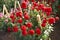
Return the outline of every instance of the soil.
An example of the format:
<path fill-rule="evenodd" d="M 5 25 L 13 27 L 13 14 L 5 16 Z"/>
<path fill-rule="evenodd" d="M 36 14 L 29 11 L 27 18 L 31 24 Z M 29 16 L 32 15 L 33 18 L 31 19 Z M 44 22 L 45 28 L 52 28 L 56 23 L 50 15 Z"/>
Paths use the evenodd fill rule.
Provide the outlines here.
<path fill-rule="evenodd" d="M 0 40 L 15 40 L 14 34 L 13 33 L 9 33 L 0 31 Z"/>
<path fill-rule="evenodd" d="M 54 26 L 54 30 L 50 35 L 51 40 L 60 40 L 60 21 L 58 21 Z"/>

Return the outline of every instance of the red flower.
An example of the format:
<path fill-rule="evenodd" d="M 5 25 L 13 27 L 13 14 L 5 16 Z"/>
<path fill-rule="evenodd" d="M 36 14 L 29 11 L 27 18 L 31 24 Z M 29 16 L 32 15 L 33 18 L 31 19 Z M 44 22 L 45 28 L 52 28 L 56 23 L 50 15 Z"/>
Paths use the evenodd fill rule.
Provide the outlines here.
<path fill-rule="evenodd" d="M 52 8 L 50 7 L 48 7 L 48 12 L 52 12 Z"/>
<path fill-rule="evenodd" d="M 23 0 L 26 2 L 28 2 L 28 0 Z"/>
<path fill-rule="evenodd" d="M 31 35 L 34 35 L 35 31 L 34 33 L 34 30 L 30 30 L 27 32 Z"/>
<path fill-rule="evenodd" d="M 43 7 L 42 11 L 43 9 L 43 12 L 50 12 L 51 13 L 52 12 L 52 8 L 50 7 Z"/>
<path fill-rule="evenodd" d="M 24 1 L 23 3 L 22 1 L 21 8 L 26 9 L 27 7 L 27 3 Z"/>
<path fill-rule="evenodd" d="M 25 36 L 28 34 L 27 31 L 22 31 L 22 35 Z"/>
<path fill-rule="evenodd" d="M 46 7 L 46 12 L 52 12 L 52 8 L 50 7 Z"/>
<path fill-rule="evenodd" d="M 27 14 L 24 15 L 25 20 L 29 20 L 30 18 L 31 17 Z"/>
<path fill-rule="evenodd" d="M 11 19 L 15 19 L 15 18 L 14 14 L 11 14 L 10 17 Z"/>
<path fill-rule="evenodd" d="M 26 24 L 28 28 L 31 28 L 33 26 L 31 22 L 29 22 Z"/>
<path fill-rule="evenodd" d="M 59 17 L 55 17 L 55 21 L 58 21 L 59 19 Z"/>
<path fill-rule="evenodd" d="M 39 35 L 41 34 L 41 29 L 40 28 L 36 28 L 36 34 Z"/>
<path fill-rule="evenodd" d="M 14 26 L 12 30 L 14 31 L 12 32 L 18 32 L 18 27 L 16 26 Z"/>
<path fill-rule="evenodd" d="M 38 7 L 39 11 L 40 10 L 44 7 L 44 4 L 39 4 Z"/>
<path fill-rule="evenodd" d="M 15 20 L 15 18 L 14 14 L 11 14 L 10 17 L 13 24 Z"/>
<path fill-rule="evenodd" d="M 44 6 L 42 9 L 43 13 L 44 12 L 46 11 L 46 7 Z"/>
<path fill-rule="evenodd" d="M 21 17 L 18 21 L 18 23 L 22 23 L 23 22 Z"/>
<path fill-rule="evenodd" d="M 18 17 L 22 17 L 22 12 L 17 12 L 16 15 Z"/>
<path fill-rule="evenodd" d="M 51 13 L 50 12 L 46 12 L 46 15 L 49 16 L 50 16 Z"/>
<path fill-rule="evenodd" d="M 52 17 L 48 19 L 48 23 L 51 24 L 55 23 L 55 18 Z"/>
<path fill-rule="evenodd" d="M 38 3 L 34 2 L 33 1 L 33 6 L 36 7 L 38 6 Z"/>
<path fill-rule="evenodd" d="M 41 26 L 44 27 L 46 26 L 46 23 L 42 23 Z"/>
<path fill-rule="evenodd" d="M 33 11 L 35 7 L 33 6 L 31 8 Z"/>
<path fill-rule="evenodd" d="M 43 19 L 42 23 L 46 23 L 48 21 L 45 19 Z"/>
<path fill-rule="evenodd" d="M 11 30 L 10 26 L 9 28 L 8 26 L 7 31 L 10 32 Z"/>
<path fill-rule="evenodd" d="M 30 0 L 33 2 L 35 2 L 35 0 Z"/>
<path fill-rule="evenodd" d="M 22 31 L 24 31 L 28 28 L 24 25 L 22 25 L 21 28 Z"/>

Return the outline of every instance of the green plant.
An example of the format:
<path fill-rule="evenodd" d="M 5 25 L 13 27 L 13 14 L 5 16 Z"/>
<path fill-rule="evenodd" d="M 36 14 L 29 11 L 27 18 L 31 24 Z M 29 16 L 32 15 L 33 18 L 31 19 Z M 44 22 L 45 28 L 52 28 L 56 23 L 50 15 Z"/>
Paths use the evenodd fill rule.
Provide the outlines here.
<path fill-rule="evenodd" d="M 16 0 L 0 0 L 0 12 L 4 10 L 2 10 L 3 8 L 3 4 L 5 4 L 8 10 L 9 10 L 14 7 L 14 1 Z"/>

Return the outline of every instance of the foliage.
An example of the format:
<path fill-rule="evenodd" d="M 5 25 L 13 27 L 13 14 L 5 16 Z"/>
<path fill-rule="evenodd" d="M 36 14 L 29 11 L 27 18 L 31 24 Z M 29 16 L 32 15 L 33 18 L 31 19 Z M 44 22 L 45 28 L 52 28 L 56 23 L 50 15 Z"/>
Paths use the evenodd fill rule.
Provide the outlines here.
<path fill-rule="evenodd" d="M 8 9 L 9 10 L 14 7 L 14 0 L 0 0 L 0 12 L 1 12 L 3 8 L 3 4 L 5 4 Z"/>

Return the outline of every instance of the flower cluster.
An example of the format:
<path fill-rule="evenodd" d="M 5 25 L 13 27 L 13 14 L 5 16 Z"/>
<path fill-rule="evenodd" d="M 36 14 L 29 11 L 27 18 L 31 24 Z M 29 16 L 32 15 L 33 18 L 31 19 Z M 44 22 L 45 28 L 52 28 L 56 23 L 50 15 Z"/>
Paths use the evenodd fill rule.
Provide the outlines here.
<path fill-rule="evenodd" d="M 31 4 L 27 4 L 28 1 L 26 0 L 21 3 L 21 7 L 19 7 L 12 11 L 16 11 L 11 13 L 11 11 L 8 18 L 7 17 L 6 19 L 4 15 L 3 17 L 4 19 L 3 22 L 5 22 L 6 28 L 7 31 L 10 32 L 16 32 L 14 33 L 18 32 L 16 33 L 20 32 L 20 35 L 28 37 L 26 38 L 29 39 L 28 36 L 29 34 L 29 36 L 33 36 L 35 38 L 32 40 L 36 39 L 35 37 L 37 36 L 37 40 L 38 39 L 43 38 L 44 40 L 46 35 L 47 37 L 52 30 L 53 29 L 52 25 L 56 22 L 55 21 L 59 20 L 59 17 L 54 18 L 53 16 L 52 18 L 53 14 L 51 17 L 52 12 L 52 8 L 49 6 L 42 4 L 44 3 L 35 2 L 35 0 L 32 0 Z M 7 19 L 8 21 L 5 20 Z M 47 32 L 47 33 L 46 34 L 46 32 Z"/>

